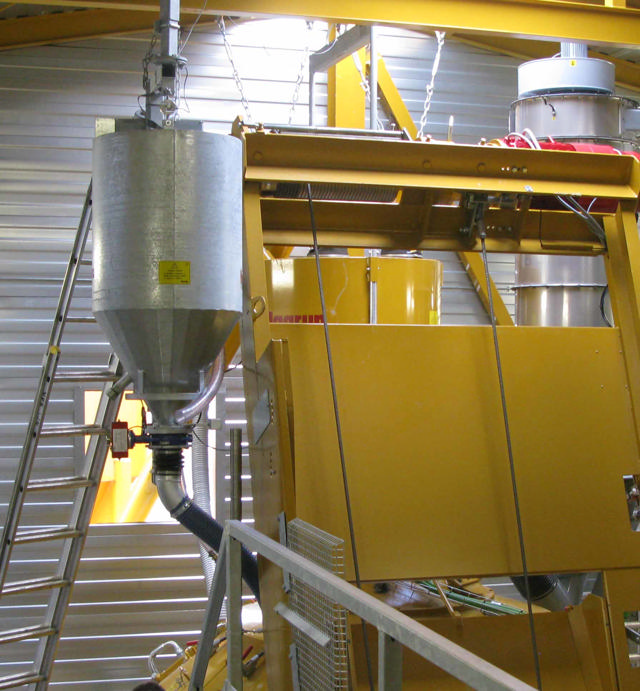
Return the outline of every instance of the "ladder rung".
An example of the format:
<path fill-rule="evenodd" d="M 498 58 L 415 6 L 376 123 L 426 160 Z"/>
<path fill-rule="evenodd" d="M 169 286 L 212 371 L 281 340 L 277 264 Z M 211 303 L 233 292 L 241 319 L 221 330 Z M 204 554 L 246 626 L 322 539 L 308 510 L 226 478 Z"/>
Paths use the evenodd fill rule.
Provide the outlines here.
<path fill-rule="evenodd" d="M 109 370 L 88 370 L 84 371 L 68 371 L 64 372 L 60 371 L 55 374 L 55 382 L 68 382 L 72 383 L 81 382 L 104 382 L 117 381 L 119 376 Z"/>
<path fill-rule="evenodd" d="M 90 259 L 81 259 L 79 262 L 80 266 L 91 266 L 92 264 L 92 260 Z"/>
<path fill-rule="evenodd" d="M 27 491 L 38 491 L 62 489 L 73 489 L 93 486 L 96 482 L 81 476 L 73 477 L 49 478 L 36 480 L 31 480 L 27 487 Z"/>
<path fill-rule="evenodd" d="M 29 579 L 5 584 L 2 590 L 2 596 L 20 594 L 41 590 L 48 590 L 65 587 L 69 585 L 69 581 L 67 580 L 55 577 L 46 577 L 44 578 Z"/>
<path fill-rule="evenodd" d="M 69 323 L 96 323 L 96 319 L 93 317 L 67 317 L 66 322 Z"/>
<path fill-rule="evenodd" d="M 32 672 L 23 673 L 9 676 L 0 677 L 0 690 L 9 689 L 35 683 L 44 680 L 44 676 L 40 674 Z"/>
<path fill-rule="evenodd" d="M 44 426 L 41 431 L 40 436 L 44 438 L 47 437 L 72 436 L 94 435 L 107 434 L 107 430 L 99 425 L 89 424 L 91 425 L 54 425 Z"/>
<path fill-rule="evenodd" d="M 82 532 L 74 528 L 65 527 L 52 529 L 48 528 L 29 530 L 17 533 L 14 539 L 14 544 L 20 544 L 58 539 L 66 539 L 80 537 Z"/>
<path fill-rule="evenodd" d="M 38 625 L 9 630 L 0 632 L 0 644 L 4 644 L 34 638 L 40 638 L 50 636 L 56 632 L 54 628 L 50 626 Z"/>

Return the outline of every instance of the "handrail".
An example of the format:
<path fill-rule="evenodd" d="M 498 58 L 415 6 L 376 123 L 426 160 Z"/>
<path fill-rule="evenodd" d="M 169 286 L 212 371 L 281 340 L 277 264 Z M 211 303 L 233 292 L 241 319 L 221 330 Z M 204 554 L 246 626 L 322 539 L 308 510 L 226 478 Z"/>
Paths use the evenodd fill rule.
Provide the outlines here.
<path fill-rule="evenodd" d="M 401 688 L 398 677 L 401 673 L 399 643 L 473 688 L 487 690 L 533 691 L 534 687 L 529 685 L 359 589 L 342 579 L 239 521 L 226 521 L 212 592 L 218 593 L 219 604 L 228 572 L 233 583 L 226 583 L 227 590 L 240 582 L 241 572 L 236 541 L 270 561 L 306 584 L 322 592 L 325 596 L 376 627 L 379 635 L 379 691 Z M 205 621 L 205 630 L 215 630 L 220 609 L 210 601 L 206 619 L 215 617 L 215 621 Z M 230 684 L 243 677 L 233 666 L 242 662 L 229 659 L 228 664 Z M 198 652 L 204 662 L 209 659 L 209 652 L 204 634 Z M 189 691 L 199 691 L 202 687 L 197 680 L 197 658 Z M 230 618 L 228 628 L 236 625 Z"/>

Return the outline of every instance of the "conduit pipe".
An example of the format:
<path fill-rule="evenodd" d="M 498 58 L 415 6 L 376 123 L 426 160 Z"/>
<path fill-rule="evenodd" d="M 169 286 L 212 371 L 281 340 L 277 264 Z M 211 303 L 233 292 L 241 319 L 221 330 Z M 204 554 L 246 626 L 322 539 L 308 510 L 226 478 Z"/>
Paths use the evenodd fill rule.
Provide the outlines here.
<path fill-rule="evenodd" d="M 157 488 L 159 497 L 172 516 L 204 543 L 217 553 L 220 548 L 223 529 L 221 524 L 198 507 L 187 494 L 182 475 L 182 448 L 168 447 L 153 449 L 153 481 Z M 260 603 L 260 597 L 257 560 L 243 545 L 241 558 L 243 579 Z"/>
<path fill-rule="evenodd" d="M 182 425 L 194 418 L 204 410 L 214 398 L 221 384 L 224 375 L 225 363 L 224 348 L 220 352 L 209 371 L 209 382 L 198 397 L 174 413 L 175 420 L 178 425 Z"/>
<path fill-rule="evenodd" d="M 209 476 L 209 448 L 207 443 L 208 438 L 209 421 L 206 408 L 193 430 L 192 453 L 193 500 L 208 516 L 212 516 L 211 507 L 211 498 Z M 211 558 L 208 548 L 201 542 L 199 546 L 201 559 L 207 591 L 210 592 L 214 574 L 214 563 Z"/>

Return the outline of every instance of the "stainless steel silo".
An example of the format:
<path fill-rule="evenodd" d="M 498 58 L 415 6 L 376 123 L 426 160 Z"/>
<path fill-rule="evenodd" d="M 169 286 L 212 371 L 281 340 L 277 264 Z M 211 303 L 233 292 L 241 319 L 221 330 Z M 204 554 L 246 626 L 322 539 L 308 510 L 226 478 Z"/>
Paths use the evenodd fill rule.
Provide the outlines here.
<path fill-rule="evenodd" d="M 242 264 L 242 144 L 234 137 L 193 130 L 163 129 L 127 129 L 98 137 L 94 145 L 94 253 L 93 312 L 134 382 L 135 391 L 145 399 L 158 425 L 173 425 L 173 412 L 202 389 L 204 373 L 216 357 L 240 315 L 242 306 L 241 272 Z"/>

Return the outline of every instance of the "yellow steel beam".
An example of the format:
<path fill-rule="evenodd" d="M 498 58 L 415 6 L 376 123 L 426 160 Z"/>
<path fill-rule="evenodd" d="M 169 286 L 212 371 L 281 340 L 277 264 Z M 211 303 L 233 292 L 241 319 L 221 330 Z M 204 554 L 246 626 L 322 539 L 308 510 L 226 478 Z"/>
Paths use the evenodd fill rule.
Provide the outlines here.
<path fill-rule="evenodd" d="M 245 181 L 270 182 L 310 182 L 382 185 L 422 189 L 545 195 L 565 194 L 636 200 L 640 191 L 640 168 L 633 157 L 554 151 L 542 151 L 484 146 L 398 141 L 377 141 L 284 135 L 248 134 L 246 138 L 247 169 Z"/>
<path fill-rule="evenodd" d="M 523 40 L 503 36 L 497 37 L 484 37 L 476 35 L 461 33 L 456 33 L 449 36 L 454 40 L 486 50 L 497 52 L 524 60 L 530 60 L 550 57 L 558 52 L 558 46 L 546 41 Z M 640 91 L 640 65 L 629 61 L 613 57 L 601 52 L 590 50 L 589 57 L 607 60 L 615 65 L 616 84 L 621 87 Z"/>
<path fill-rule="evenodd" d="M 20 48 L 47 44 L 55 42 L 96 38 L 102 36 L 136 32 L 153 29 L 153 19 L 148 12 L 135 11 L 127 12 L 111 9 L 85 9 L 77 11 L 9 19 L 0 21 L 0 50 Z M 194 15 L 183 15 L 183 19 L 189 20 Z"/>
<path fill-rule="evenodd" d="M 640 42 L 640 11 L 632 8 L 555 0 L 431 0 L 427 3 L 420 0 L 398 0 L 390 4 L 387 0 L 352 0 L 348 3 L 338 0 L 304 0 L 294 4 L 289 0 L 273 0 L 269 3 L 259 0 L 218 0 L 203 9 L 200 2 L 185 0 L 182 12 L 195 14 L 201 11 L 205 15 L 221 14 L 252 17 L 297 16 L 334 22 L 364 24 L 375 23 L 411 28 L 425 26 L 448 31 L 494 35 L 513 35 L 525 38 L 568 39 L 594 44 L 612 44 L 635 46 Z M 128 2 L 121 0 L 25 0 L 27 4 L 158 12 L 158 0 L 135 0 Z"/>

